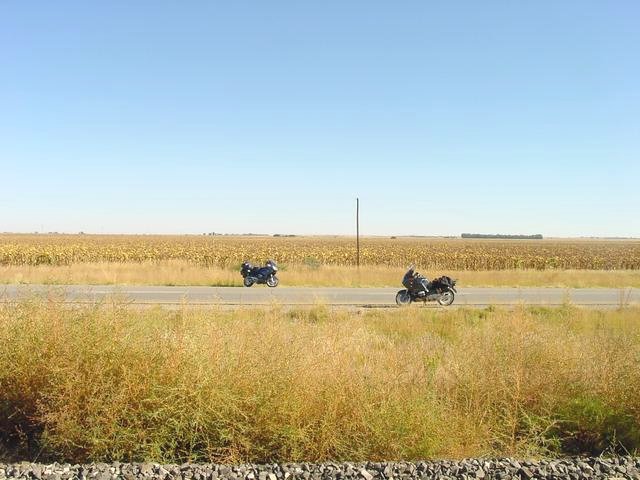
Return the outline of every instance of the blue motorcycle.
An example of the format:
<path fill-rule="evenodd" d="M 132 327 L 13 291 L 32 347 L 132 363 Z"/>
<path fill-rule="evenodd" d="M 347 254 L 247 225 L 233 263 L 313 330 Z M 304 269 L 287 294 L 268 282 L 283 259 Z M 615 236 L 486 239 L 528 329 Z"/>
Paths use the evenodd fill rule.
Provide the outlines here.
<path fill-rule="evenodd" d="M 241 267 L 241 271 L 240 272 L 244 279 L 243 283 L 245 287 L 250 287 L 254 284 L 265 284 L 270 287 L 275 287 L 279 284 L 279 280 L 276 275 L 278 268 L 275 261 L 269 259 L 264 266 L 255 266 L 248 262 L 244 262 Z"/>

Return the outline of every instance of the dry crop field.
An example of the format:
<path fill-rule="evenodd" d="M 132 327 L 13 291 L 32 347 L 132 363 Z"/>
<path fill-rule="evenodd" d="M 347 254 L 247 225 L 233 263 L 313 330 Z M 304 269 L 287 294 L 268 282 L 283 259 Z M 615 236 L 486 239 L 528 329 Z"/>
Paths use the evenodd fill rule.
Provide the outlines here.
<path fill-rule="evenodd" d="M 197 236 L 89 235 L 24 235 L 0 234 L 0 282 L 63 283 L 141 283 L 240 285 L 237 270 L 243 260 L 259 263 L 269 258 L 275 259 L 281 267 L 283 283 L 291 285 L 380 286 L 396 285 L 406 264 L 416 263 L 425 274 L 448 273 L 462 277 L 462 285 L 640 286 L 640 240 L 489 240 L 444 238 L 365 238 L 361 240 L 361 271 L 358 277 L 354 268 L 356 261 L 355 238 L 342 237 Z"/>

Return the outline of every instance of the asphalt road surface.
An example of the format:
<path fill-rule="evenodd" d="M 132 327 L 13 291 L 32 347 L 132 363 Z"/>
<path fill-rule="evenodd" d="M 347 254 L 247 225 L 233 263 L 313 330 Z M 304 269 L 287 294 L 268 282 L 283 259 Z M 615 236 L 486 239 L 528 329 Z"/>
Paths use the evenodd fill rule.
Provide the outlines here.
<path fill-rule="evenodd" d="M 286 305 L 307 305 L 322 303 L 329 305 L 362 306 L 395 306 L 395 296 L 399 288 L 321 288 L 283 287 L 269 288 L 263 285 L 256 285 L 250 288 L 235 287 L 169 286 L 131 286 L 77 285 L 61 286 L 39 285 L 0 285 L 0 301 L 10 301 L 36 294 L 62 298 L 71 303 L 91 303 L 115 296 L 135 304 L 163 304 L 174 305 L 184 303 L 206 305 L 210 304 L 231 305 L 261 305 L 275 303 Z M 516 305 L 522 303 L 540 305 L 559 305 L 567 301 L 575 305 L 592 306 L 620 306 L 640 303 L 640 289 L 616 289 L 594 288 L 576 289 L 554 288 L 460 288 L 453 305 L 485 306 L 490 305 Z M 429 305 L 437 306 L 433 301 Z"/>

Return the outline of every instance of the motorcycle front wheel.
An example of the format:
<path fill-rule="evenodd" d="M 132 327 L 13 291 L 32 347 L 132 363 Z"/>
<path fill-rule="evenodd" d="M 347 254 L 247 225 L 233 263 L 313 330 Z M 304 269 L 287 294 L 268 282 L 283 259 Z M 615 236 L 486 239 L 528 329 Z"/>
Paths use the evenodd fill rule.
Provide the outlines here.
<path fill-rule="evenodd" d="M 275 275 L 271 275 L 271 276 L 267 278 L 266 283 L 269 287 L 275 287 L 279 284 L 279 280 L 278 279 Z"/>
<path fill-rule="evenodd" d="M 245 287 L 251 287 L 254 283 L 254 279 L 251 277 L 245 277 L 243 282 Z"/>
<path fill-rule="evenodd" d="M 455 296 L 453 292 L 450 290 L 448 290 L 443 293 L 440 296 L 437 301 L 441 306 L 448 306 L 452 304 L 454 300 Z"/>
<path fill-rule="evenodd" d="M 405 306 L 410 304 L 411 302 L 411 297 L 408 291 L 406 290 L 402 290 L 397 293 L 396 298 L 396 303 L 400 306 Z"/>

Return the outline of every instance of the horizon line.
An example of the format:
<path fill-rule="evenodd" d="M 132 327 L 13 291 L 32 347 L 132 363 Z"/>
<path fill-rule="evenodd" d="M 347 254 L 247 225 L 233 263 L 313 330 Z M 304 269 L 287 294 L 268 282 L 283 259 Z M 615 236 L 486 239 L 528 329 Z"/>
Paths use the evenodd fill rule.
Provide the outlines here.
<path fill-rule="evenodd" d="M 255 233 L 251 232 L 239 233 L 204 232 L 196 233 L 167 233 L 153 232 L 141 233 L 119 232 L 66 232 L 50 231 L 46 232 L 38 231 L 23 232 L 9 231 L 2 231 L 0 235 L 8 235 L 25 236 L 29 235 L 90 236 L 186 236 L 235 237 L 257 237 L 280 238 L 327 237 L 333 237 L 356 238 L 356 234 L 318 233 Z M 537 234 L 470 234 L 483 236 L 462 238 L 462 234 L 469 235 L 469 231 L 458 235 L 436 234 L 360 234 L 360 238 L 432 238 L 474 240 L 515 240 L 584 239 L 619 240 L 640 240 L 640 237 L 630 236 L 602 236 L 594 235 L 564 236 L 552 235 L 546 236 L 542 234 L 542 238 L 526 238 Z"/>

